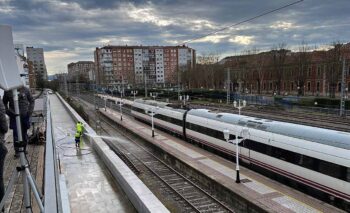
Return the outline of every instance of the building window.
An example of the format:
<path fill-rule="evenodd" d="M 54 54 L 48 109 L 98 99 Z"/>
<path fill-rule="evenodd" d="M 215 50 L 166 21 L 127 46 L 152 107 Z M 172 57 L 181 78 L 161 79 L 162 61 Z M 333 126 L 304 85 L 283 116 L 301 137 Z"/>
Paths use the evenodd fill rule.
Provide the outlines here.
<path fill-rule="evenodd" d="M 338 92 L 341 92 L 341 83 L 338 83 Z"/>
<path fill-rule="evenodd" d="M 307 76 L 310 77 L 311 75 L 311 67 L 308 68 Z"/>
<path fill-rule="evenodd" d="M 322 67 L 318 66 L 317 71 L 317 76 L 320 77 L 321 75 L 321 68 Z"/>
<path fill-rule="evenodd" d="M 311 91 L 311 82 L 307 82 L 307 91 Z"/>
<path fill-rule="evenodd" d="M 321 91 L 320 90 L 320 82 L 317 82 L 316 89 L 317 92 Z"/>

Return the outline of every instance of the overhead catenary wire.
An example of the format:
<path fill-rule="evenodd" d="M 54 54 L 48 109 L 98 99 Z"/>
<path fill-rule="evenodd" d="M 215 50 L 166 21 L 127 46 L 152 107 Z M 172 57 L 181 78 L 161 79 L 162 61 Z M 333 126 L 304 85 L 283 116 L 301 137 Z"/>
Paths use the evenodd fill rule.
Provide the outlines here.
<path fill-rule="evenodd" d="M 211 32 L 207 34 L 188 40 L 182 43 L 182 45 L 185 45 L 194 41 L 204 38 L 208 36 L 217 34 L 217 33 L 228 29 L 251 21 L 267 15 L 273 13 L 291 6 L 295 5 L 304 1 L 305 0 L 300 0 L 293 2 L 277 8 L 272 10 L 267 11 L 260 14 L 244 20 L 233 24 L 219 29 Z"/>

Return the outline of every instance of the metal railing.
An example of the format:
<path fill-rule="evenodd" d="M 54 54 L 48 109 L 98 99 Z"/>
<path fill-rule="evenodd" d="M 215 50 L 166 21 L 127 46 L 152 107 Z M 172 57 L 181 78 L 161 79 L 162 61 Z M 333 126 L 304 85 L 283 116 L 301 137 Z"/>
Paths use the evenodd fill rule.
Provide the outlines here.
<path fill-rule="evenodd" d="M 44 194 L 45 198 L 44 203 L 44 208 L 45 212 L 56 213 L 61 212 L 62 207 L 61 205 L 59 179 L 58 167 L 56 159 L 56 153 L 55 144 L 53 138 L 52 118 L 51 117 L 50 100 L 47 93 L 46 96 L 46 137 L 45 160 L 44 183 Z"/>

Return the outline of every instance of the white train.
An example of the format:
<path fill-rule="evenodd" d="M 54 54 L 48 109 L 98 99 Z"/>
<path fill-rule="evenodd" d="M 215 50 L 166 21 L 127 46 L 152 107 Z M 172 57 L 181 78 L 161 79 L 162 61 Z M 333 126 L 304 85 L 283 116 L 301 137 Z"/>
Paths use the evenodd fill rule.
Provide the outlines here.
<path fill-rule="evenodd" d="M 231 132 L 230 138 L 234 139 L 244 127 L 249 133 L 247 139 L 240 143 L 240 159 L 248 167 L 293 186 L 320 199 L 327 201 L 350 212 L 350 133 L 318 128 L 295 124 L 280 122 L 233 114 L 213 112 L 203 109 L 193 109 L 189 110 L 175 109 L 166 106 L 166 103 L 152 102 L 137 100 L 133 105 L 131 113 L 134 117 L 146 122 L 150 122 L 150 117 L 145 113 L 153 109 L 156 113 L 154 118 L 155 126 L 176 134 L 188 141 L 199 143 L 209 148 L 231 156 L 235 156 L 235 145 L 225 142 L 223 130 L 227 129 Z"/>

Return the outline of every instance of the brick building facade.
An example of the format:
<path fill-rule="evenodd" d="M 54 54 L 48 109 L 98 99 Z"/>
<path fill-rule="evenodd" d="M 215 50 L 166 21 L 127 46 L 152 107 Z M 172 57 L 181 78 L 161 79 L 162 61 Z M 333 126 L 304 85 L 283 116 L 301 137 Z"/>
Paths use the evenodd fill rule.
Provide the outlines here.
<path fill-rule="evenodd" d="M 292 52 L 288 50 L 276 50 L 268 52 L 264 52 L 252 55 L 244 55 L 227 57 L 221 61 L 225 70 L 231 72 L 231 82 L 233 82 L 232 90 L 239 92 L 256 94 L 258 93 L 265 94 L 298 95 L 331 96 L 339 96 L 341 89 L 343 62 L 343 58 L 345 61 L 345 75 L 346 73 L 345 86 L 347 92 L 350 88 L 350 43 L 341 45 L 326 51 L 298 52 Z"/>

